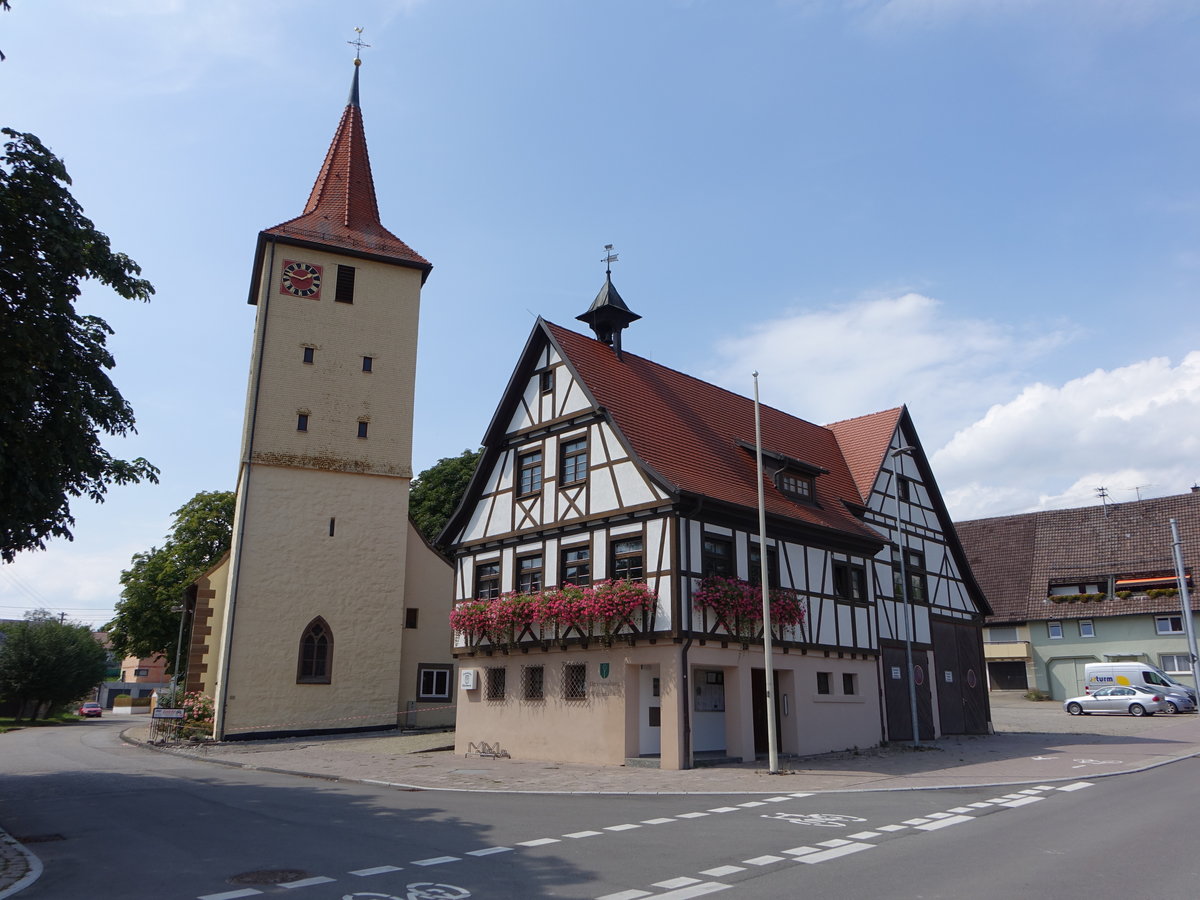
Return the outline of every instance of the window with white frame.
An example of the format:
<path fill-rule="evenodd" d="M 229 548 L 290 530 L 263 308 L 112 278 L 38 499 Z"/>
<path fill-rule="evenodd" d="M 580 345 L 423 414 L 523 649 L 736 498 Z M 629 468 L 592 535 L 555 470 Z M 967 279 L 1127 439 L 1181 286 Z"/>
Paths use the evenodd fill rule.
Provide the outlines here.
<path fill-rule="evenodd" d="M 1169 615 L 1167 616 L 1156 616 L 1155 621 L 1156 633 L 1161 634 L 1180 634 L 1184 632 L 1182 615 Z"/>
<path fill-rule="evenodd" d="M 418 664 L 418 690 L 417 699 L 423 701 L 448 701 L 450 697 L 450 686 L 452 666 L 445 664 Z"/>
<path fill-rule="evenodd" d="M 1191 668 L 1190 659 L 1187 654 L 1160 654 L 1160 667 L 1166 672 L 1172 674 L 1191 674 Z"/>
<path fill-rule="evenodd" d="M 1095 637 L 1095 632 L 1093 620 L 1089 619 L 1082 619 L 1078 621 L 1079 636 L 1082 638 L 1091 638 Z"/>
<path fill-rule="evenodd" d="M 1063 627 L 1061 622 L 1057 621 L 1051 621 L 1047 623 L 1048 635 L 1049 639 L 1057 640 L 1063 638 Z"/>

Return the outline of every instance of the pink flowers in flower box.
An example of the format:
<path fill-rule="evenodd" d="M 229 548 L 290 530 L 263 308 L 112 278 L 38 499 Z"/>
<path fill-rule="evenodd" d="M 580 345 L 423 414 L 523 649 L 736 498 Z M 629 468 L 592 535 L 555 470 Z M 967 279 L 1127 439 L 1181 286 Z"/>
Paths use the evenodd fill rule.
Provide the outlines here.
<path fill-rule="evenodd" d="M 562 637 L 571 628 L 577 629 L 581 636 L 592 636 L 598 624 L 606 636 L 614 635 L 625 625 L 633 626 L 633 617 L 653 608 L 658 595 L 643 582 L 623 580 L 607 580 L 584 586 L 569 584 L 530 593 L 509 592 L 494 599 L 461 601 L 449 615 L 452 629 L 465 638 L 470 647 L 485 642 L 498 645 L 516 643 L 526 628 L 540 636 L 555 635 Z"/>
<path fill-rule="evenodd" d="M 727 576 L 711 575 L 703 578 L 693 597 L 695 604 L 712 610 L 732 635 L 745 639 L 756 637 L 763 621 L 762 593 L 759 586 L 743 580 Z M 769 596 L 772 624 L 779 626 L 796 626 L 803 623 L 805 611 L 798 594 L 794 590 L 777 588 L 770 590 Z"/>

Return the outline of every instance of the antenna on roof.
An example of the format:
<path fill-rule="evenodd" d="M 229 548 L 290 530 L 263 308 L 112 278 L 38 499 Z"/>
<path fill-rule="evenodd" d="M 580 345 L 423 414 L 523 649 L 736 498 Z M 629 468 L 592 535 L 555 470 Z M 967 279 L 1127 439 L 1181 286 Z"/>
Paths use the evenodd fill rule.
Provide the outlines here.
<path fill-rule="evenodd" d="M 606 276 L 611 276 L 611 263 L 618 261 L 618 254 L 612 251 L 615 249 L 613 244 L 605 244 L 604 248 L 606 252 L 606 256 L 601 261 L 606 263 Z"/>
<path fill-rule="evenodd" d="M 355 27 L 356 39 L 346 42 L 356 47 L 355 65 L 361 65 L 361 49 L 364 47 L 370 47 L 371 45 L 364 42 L 361 37 L 363 30 L 363 26 Z"/>
<path fill-rule="evenodd" d="M 1101 499 L 1102 505 L 1104 508 L 1104 514 L 1107 518 L 1108 510 L 1107 501 L 1109 497 L 1109 492 L 1107 488 L 1103 486 L 1099 486 L 1094 489 L 1097 496 Z"/>

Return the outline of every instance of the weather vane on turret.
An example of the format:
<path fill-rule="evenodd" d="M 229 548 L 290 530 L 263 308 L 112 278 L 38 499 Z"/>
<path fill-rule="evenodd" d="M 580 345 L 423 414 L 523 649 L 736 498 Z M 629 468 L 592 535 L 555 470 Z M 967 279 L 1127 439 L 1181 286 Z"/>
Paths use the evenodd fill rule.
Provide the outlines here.
<path fill-rule="evenodd" d="M 600 260 L 606 263 L 606 276 L 611 276 L 611 263 L 617 261 L 618 261 L 618 254 L 612 251 L 615 249 L 613 244 L 606 244 L 604 247 L 607 256 Z"/>
<path fill-rule="evenodd" d="M 346 42 L 356 47 L 355 65 L 361 65 L 361 49 L 364 47 L 370 47 L 371 45 L 364 42 L 361 36 L 363 31 L 363 27 L 355 27 L 356 38 Z"/>

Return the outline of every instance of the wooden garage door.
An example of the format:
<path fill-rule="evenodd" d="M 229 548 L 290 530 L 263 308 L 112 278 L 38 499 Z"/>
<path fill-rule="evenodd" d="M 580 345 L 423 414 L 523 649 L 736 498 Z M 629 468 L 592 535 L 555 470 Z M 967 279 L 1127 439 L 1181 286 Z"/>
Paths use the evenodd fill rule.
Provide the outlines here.
<path fill-rule="evenodd" d="M 934 655 L 937 671 L 931 674 L 937 684 L 940 732 L 944 734 L 987 734 L 988 710 L 986 680 L 983 669 L 981 630 L 971 623 L 934 620 L 932 624 Z"/>

